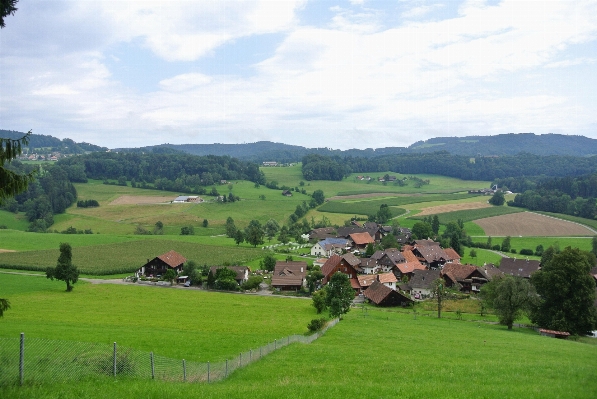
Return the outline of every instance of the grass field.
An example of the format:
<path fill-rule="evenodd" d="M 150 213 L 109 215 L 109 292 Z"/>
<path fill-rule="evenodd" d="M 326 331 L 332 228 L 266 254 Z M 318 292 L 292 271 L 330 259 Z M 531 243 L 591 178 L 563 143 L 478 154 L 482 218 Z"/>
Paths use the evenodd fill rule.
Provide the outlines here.
<path fill-rule="evenodd" d="M 437 214 L 438 217 L 441 224 L 447 224 L 451 222 L 456 222 L 460 219 L 466 222 L 472 221 L 489 217 L 504 215 L 514 213 L 523 212 L 525 209 L 504 206 L 500 207 L 492 207 L 476 209 L 464 210 L 443 213 Z M 412 218 L 419 219 L 426 217 L 425 215 L 421 216 L 417 215 Z"/>
<path fill-rule="evenodd" d="M 512 331 L 497 325 L 432 317 L 372 308 L 365 314 L 356 308 L 318 340 L 310 344 L 292 344 L 243 369 L 237 370 L 229 379 L 213 384 L 170 383 L 155 381 L 139 381 L 104 377 L 89 381 L 0 388 L 0 396 L 14 398 L 127 398 L 150 397 L 186 398 L 191 397 L 214 398 L 354 398 L 479 398 L 530 397 L 553 398 L 594 398 L 597 392 L 594 373 L 597 368 L 597 346 L 542 337 L 532 330 L 516 328 Z M 3 320 L 2 336 L 13 336 L 28 330 L 28 336 L 60 337 L 80 341 L 81 337 L 107 343 L 117 341 L 123 346 L 146 349 L 180 358 L 212 359 L 238 353 L 275 337 L 303 330 L 305 322 L 315 314 L 308 301 L 283 298 L 263 298 L 151 288 L 89 286 L 77 286 L 70 295 L 41 286 L 31 287 L 28 293 L 9 292 L 15 304 Z M 183 313 L 160 309 L 179 302 L 187 304 L 192 311 Z"/>
<path fill-rule="evenodd" d="M 519 252 L 522 249 L 530 249 L 534 251 L 538 245 L 543 245 L 544 249 L 546 249 L 550 246 L 558 247 L 562 250 L 568 246 L 579 249 L 589 251 L 592 249 L 591 245 L 592 237 L 511 237 L 511 247 L 515 249 Z M 501 244 L 504 238 L 505 237 L 492 237 L 492 245 Z M 487 237 L 474 237 L 471 239 L 475 242 L 487 243 Z M 520 257 L 522 256 L 513 254 L 510 256 L 516 256 Z"/>

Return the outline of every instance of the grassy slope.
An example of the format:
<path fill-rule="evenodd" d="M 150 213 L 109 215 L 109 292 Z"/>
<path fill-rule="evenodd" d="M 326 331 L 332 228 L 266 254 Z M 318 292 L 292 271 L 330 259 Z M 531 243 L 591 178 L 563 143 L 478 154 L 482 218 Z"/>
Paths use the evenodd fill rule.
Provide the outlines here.
<path fill-rule="evenodd" d="M 234 356 L 242 351 L 257 347 L 289 335 L 306 332 L 306 325 L 315 315 L 315 311 L 308 300 L 208 292 L 198 290 L 127 285 L 76 283 L 73 292 L 65 293 L 65 284 L 61 281 L 51 281 L 41 277 L 4 274 L 0 273 L 1 296 L 10 299 L 11 307 L 4 315 L 0 332 L 1 337 L 17 337 L 21 331 L 29 337 L 77 341 L 109 343 L 116 341 L 119 345 L 154 352 L 163 356 L 200 361 L 217 361 Z"/>
<path fill-rule="evenodd" d="M 116 381 L 106 378 L 91 382 L 5 389 L 3 394 L 13 398 L 76 398 L 80 397 L 97 398 L 110 397 L 133 398 L 139 397 L 268 398 L 358 398 L 479 398 L 530 397 L 553 398 L 563 397 L 592 398 L 597 394 L 597 383 L 594 378 L 594 371 L 597 367 L 597 346 L 542 337 L 531 330 L 508 330 L 500 326 L 425 317 L 418 317 L 392 312 L 372 310 L 365 319 L 355 310 L 317 341 L 309 345 L 295 344 L 276 352 L 246 368 L 236 371 L 228 380 L 210 385 L 133 381 Z"/>

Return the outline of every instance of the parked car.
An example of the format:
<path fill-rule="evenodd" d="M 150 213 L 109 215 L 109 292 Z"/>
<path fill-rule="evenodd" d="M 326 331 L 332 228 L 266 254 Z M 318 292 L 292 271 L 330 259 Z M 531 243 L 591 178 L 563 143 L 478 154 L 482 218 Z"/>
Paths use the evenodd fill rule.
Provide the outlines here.
<path fill-rule="evenodd" d="M 191 285 L 191 280 L 187 280 L 184 284 L 183 286 L 186 287 L 190 287 Z"/>

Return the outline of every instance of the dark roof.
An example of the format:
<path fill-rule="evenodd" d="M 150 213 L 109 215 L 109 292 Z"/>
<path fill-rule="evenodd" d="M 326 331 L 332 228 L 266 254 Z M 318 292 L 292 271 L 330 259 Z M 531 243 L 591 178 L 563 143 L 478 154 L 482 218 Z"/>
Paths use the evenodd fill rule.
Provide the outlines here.
<path fill-rule="evenodd" d="M 385 254 L 385 252 L 380 250 L 377 250 L 371 257 L 371 259 L 378 260 L 380 260 Z"/>
<path fill-rule="evenodd" d="M 411 278 L 408 285 L 412 288 L 426 289 L 431 288 L 433 282 L 440 277 L 440 270 L 414 270 Z"/>
<path fill-rule="evenodd" d="M 307 269 L 307 263 L 298 261 L 277 261 L 272 277 L 272 286 L 302 286 L 304 278 L 306 277 Z"/>
<path fill-rule="evenodd" d="M 477 270 L 477 267 L 473 265 L 465 265 L 453 263 L 448 263 L 444 265 L 444 266 L 441 272 L 442 275 L 447 275 L 454 283 L 467 279 L 473 273 Z"/>
<path fill-rule="evenodd" d="M 411 299 L 375 280 L 368 289 L 364 292 L 364 296 L 377 305 L 398 305 L 412 301 Z"/>
<path fill-rule="evenodd" d="M 356 268 L 357 267 L 359 267 L 361 263 L 361 259 L 356 257 L 354 254 L 350 253 L 345 253 L 347 254 L 343 254 L 342 257 L 347 263 Z"/>
<path fill-rule="evenodd" d="M 415 246 L 419 247 L 422 246 L 439 246 L 439 243 L 432 240 L 424 239 L 422 240 L 415 240 Z"/>
<path fill-rule="evenodd" d="M 368 230 L 374 229 L 378 229 L 379 227 L 377 223 L 373 222 L 365 222 L 363 225 L 364 228 Z"/>
<path fill-rule="evenodd" d="M 188 260 L 181 255 L 173 250 L 172 250 L 168 252 L 157 257 L 157 258 L 161 260 L 169 266 L 173 268 L 175 268 L 179 266 L 181 266 Z"/>
<path fill-rule="evenodd" d="M 425 260 L 426 262 L 430 263 L 449 259 L 443 250 L 439 245 L 427 245 L 425 246 L 417 246 L 416 249 L 421 255 Z"/>
<path fill-rule="evenodd" d="M 354 233 L 358 233 L 367 232 L 367 230 L 361 227 L 357 226 L 342 226 L 344 227 L 339 227 L 337 230 L 337 236 L 339 237 L 343 237 L 348 238 L 350 234 Z"/>
<path fill-rule="evenodd" d="M 395 265 L 402 262 L 405 262 L 406 260 L 402 253 L 395 248 L 389 248 L 385 250 L 385 256 Z"/>
<path fill-rule="evenodd" d="M 322 228 L 314 229 L 309 232 L 309 235 L 310 239 L 315 239 L 313 238 L 321 239 L 334 236 L 336 229 L 333 227 L 325 227 L 327 228 Z"/>
<path fill-rule="evenodd" d="M 495 267 L 495 265 L 491 264 L 486 264 L 478 269 L 487 277 L 489 281 L 498 276 L 500 276 L 504 274 L 499 268 Z"/>
<path fill-rule="evenodd" d="M 376 266 L 377 266 L 377 262 L 375 259 L 369 258 L 361 258 L 360 261 L 360 267 L 363 268 L 372 268 Z"/>
<path fill-rule="evenodd" d="M 521 259 L 511 258 L 502 258 L 499 269 L 505 274 L 526 278 L 530 278 L 531 274 L 540 269 L 540 261 L 536 260 Z"/>

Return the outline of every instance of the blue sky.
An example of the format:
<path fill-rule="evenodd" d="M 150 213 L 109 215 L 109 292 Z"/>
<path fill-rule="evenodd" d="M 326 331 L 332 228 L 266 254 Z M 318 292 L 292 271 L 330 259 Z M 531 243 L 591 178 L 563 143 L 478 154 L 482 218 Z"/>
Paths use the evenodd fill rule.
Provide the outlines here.
<path fill-rule="evenodd" d="M 130 147 L 166 143 L 239 143 L 266 140 L 310 147 L 353 148 L 407 146 L 419 140 L 440 136 L 488 135 L 517 132 L 577 134 L 597 138 L 597 1 L 509 1 L 505 0 L 421 1 L 417 0 L 287 1 L 107 1 L 21 0 L 16 14 L 5 19 L 6 27 L 0 31 L 0 127 L 89 142 L 111 147 Z"/>

